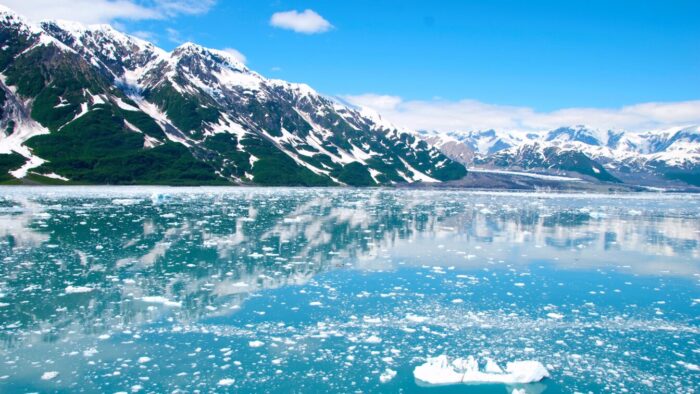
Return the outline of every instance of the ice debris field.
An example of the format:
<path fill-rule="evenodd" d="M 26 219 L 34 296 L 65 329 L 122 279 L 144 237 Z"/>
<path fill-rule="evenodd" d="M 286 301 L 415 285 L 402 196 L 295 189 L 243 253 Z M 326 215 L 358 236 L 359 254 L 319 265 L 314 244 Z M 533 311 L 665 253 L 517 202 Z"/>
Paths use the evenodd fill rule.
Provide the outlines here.
<path fill-rule="evenodd" d="M 288 392 L 453 392 L 496 393 L 643 392 L 694 393 L 700 385 L 700 198 L 689 195 L 606 195 L 370 190 L 207 188 L 42 188 L 0 187 L 0 392 L 253 392 L 258 390 Z"/>

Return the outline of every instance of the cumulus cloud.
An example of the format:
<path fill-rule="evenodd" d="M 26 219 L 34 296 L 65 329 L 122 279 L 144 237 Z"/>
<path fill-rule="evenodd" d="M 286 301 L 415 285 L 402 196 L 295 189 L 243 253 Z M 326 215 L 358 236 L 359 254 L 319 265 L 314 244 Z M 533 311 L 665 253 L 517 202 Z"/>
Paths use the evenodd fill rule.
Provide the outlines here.
<path fill-rule="evenodd" d="M 449 101 L 445 100 L 405 100 L 397 96 L 370 94 L 341 97 L 352 104 L 374 109 L 387 119 L 398 125 L 418 130 L 453 131 L 482 130 L 491 129 L 528 132 L 554 129 L 561 126 L 582 125 L 603 129 L 621 129 L 631 131 L 643 131 L 689 125 L 700 124 L 700 100 L 677 102 L 654 102 L 631 105 L 618 108 L 568 108 L 545 112 L 535 110 L 529 107 L 511 106 L 484 103 L 474 100 Z"/>
<path fill-rule="evenodd" d="M 283 12 L 278 12 L 273 14 L 270 20 L 270 25 L 284 29 L 292 30 L 299 33 L 309 34 L 322 33 L 328 31 L 333 27 L 329 22 L 316 12 L 310 9 L 306 9 L 305 11 L 301 12 L 294 10 Z"/>
<path fill-rule="evenodd" d="M 48 19 L 63 19 L 81 22 L 89 24 L 94 23 L 108 23 L 118 19 L 131 20 L 165 19 L 181 15 L 191 15 L 205 13 L 215 4 L 217 0 L 3 0 L 3 4 L 32 20 L 38 21 Z"/>
<path fill-rule="evenodd" d="M 246 56 L 244 54 L 237 50 L 233 48 L 223 48 L 222 51 L 229 54 L 242 64 L 246 64 L 247 60 Z"/>

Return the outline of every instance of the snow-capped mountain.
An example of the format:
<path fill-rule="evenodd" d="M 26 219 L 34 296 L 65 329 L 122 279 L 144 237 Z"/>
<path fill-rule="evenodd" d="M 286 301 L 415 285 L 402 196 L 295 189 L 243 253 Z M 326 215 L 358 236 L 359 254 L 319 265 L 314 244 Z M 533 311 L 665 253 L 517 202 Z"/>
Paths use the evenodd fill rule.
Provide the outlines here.
<path fill-rule="evenodd" d="M 423 137 L 450 157 L 468 166 L 491 168 L 505 168 L 513 170 L 531 170 L 549 173 L 576 173 L 601 181 L 643 184 L 653 184 L 678 181 L 700 186 L 700 126 L 693 126 L 636 133 L 619 130 L 599 130 L 583 126 L 573 126 L 535 133 L 502 132 L 491 130 L 480 132 L 448 133 L 422 132 Z"/>
<path fill-rule="evenodd" d="M 12 181 L 19 177 L 29 181 L 64 180 L 88 183 L 253 184 L 278 185 L 366 185 L 446 181 L 462 178 L 466 173 L 464 166 L 454 161 L 410 131 L 400 130 L 367 109 L 351 107 L 316 93 L 310 86 L 266 78 L 251 70 L 227 53 L 187 42 L 169 53 L 146 41 L 122 33 L 107 25 L 86 26 L 71 22 L 51 21 L 33 24 L 6 8 L 0 8 L 0 130 L 0 181 Z"/>

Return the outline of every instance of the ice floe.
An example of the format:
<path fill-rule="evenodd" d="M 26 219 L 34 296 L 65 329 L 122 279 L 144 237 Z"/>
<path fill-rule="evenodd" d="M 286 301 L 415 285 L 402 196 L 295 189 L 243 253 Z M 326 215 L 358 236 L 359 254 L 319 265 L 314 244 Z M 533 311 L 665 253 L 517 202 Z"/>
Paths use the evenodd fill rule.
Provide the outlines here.
<path fill-rule="evenodd" d="M 388 368 L 381 374 L 379 379 L 381 383 L 386 383 L 390 381 L 396 376 L 397 372 L 394 370 Z"/>
<path fill-rule="evenodd" d="M 487 360 L 483 369 L 481 369 L 478 361 L 472 356 L 465 358 L 457 358 L 451 361 L 445 354 L 435 357 L 429 357 L 425 363 L 416 367 L 413 372 L 416 380 L 421 383 L 429 385 L 442 385 L 488 383 L 521 384 L 538 382 L 549 376 L 549 372 L 542 363 L 533 360 L 508 362 L 504 371 L 492 360 Z"/>
<path fill-rule="evenodd" d="M 64 290 L 66 294 L 70 294 L 87 293 L 92 292 L 94 289 L 92 287 L 82 286 L 67 286 Z"/>
<path fill-rule="evenodd" d="M 59 374 L 59 372 L 55 371 L 46 371 L 48 372 L 44 372 L 41 377 L 42 380 L 51 380 L 56 378 Z"/>

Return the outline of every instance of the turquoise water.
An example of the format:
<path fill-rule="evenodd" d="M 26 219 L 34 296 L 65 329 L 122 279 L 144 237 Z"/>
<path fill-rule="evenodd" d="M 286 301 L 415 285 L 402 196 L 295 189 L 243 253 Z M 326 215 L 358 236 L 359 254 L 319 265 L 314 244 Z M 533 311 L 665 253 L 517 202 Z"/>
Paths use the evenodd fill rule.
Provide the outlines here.
<path fill-rule="evenodd" d="M 700 197 L 688 195 L 580 195 L 372 190 L 200 188 L 37 188 L 7 187 L 0 190 L 0 392 L 380 392 L 430 393 L 697 392 L 700 384 Z M 509 361 L 539 360 L 551 376 L 531 384 L 459 384 L 433 387 L 415 379 L 413 369 L 439 354 L 454 358 L 492 359 L 502 367 Z"/>

